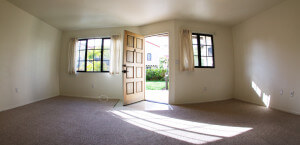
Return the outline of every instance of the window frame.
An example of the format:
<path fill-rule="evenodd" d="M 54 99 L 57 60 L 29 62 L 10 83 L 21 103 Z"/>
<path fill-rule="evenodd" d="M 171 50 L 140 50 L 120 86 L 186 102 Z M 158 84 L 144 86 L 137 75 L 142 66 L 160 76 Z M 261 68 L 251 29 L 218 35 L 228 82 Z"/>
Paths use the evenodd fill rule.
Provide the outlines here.
<path fill-rule="evenodd" d="M 104 40 L 106 39 L 111 40 L 111 38 L 109 37 L 106 37 L 102 38 L 86 38 L 78 39 L 78 42 L 81 41 L 85 40 L 86 41 L 85 48 L 85 58 L 84 63 L 85 61 L 84 67 L 84 71 L 80 71 L 77 69 L 76 71 L 80 73 L 109 73 L 109 71 L 103 71 L 103 61 L 105 61 L 107 60 L 103 60 L 104 44 Z M 90 39 L 100 39 L 102 40 L 101 44 L 101 48 L 100 50 L 101 54 L 101 58 L 100 62 L 101 64 L 100 71 L 87 71 L 87 65 L 88 59 L 87 61 L 88 45 L 88 40 L 92 40 Z M 77 68 L 78 68 L 80 64 L 79 65 L 80 60 L 77 59 L 76 62 L 77 60 L 78 64 Z M 79 51 L 81 50 L 77 50 L 75 51 Z M 93 62 L 95 61 L 93 58 Z M 111 52 L 111 47 L 110 50 Z M 78 57 L 80 57 L 79 55 Z M 110 60 L 109 61 L 110 63 Z"/>
<path fill-rule="evenodd" d="M 198 66 L 195 66 L 194 64 L 194 68 L 213 68 L 211 69 L 215 68 L 215 63 L 216 65 L 215 61 L 214 46 L 214 39 L 212 34 L 198 33 L 192 33 L 192 36 L 195 35 L 197 36 L 197 42 L 198 58 Z M 213 65 L 211 66 L 201 66 L 201 47 L 200 40 L 200 36 L 206 36 L 204 37 L 208 36 L 211 37 L 212 45 L 211 44 L 212 48 L 212 56 L 208 56 L 211 57 L 212 57 L 213 61 Z M 194 45 L 193 42 L 192 45 Z M 193 55 L 194 57 L 194 52 Z M 206 44 L 205 46 L 207 46 Z M 208 57 L 207 55 L 206 57 Z"/>
<path fill-rule="evenodd" d="M 147 53 L 147 61 L 152 61 L 152 54 L 151 53 Z M 149 56 L 151 56 L 149 57 Z M 148 59 L 149 58 L 149 59 Z"/>

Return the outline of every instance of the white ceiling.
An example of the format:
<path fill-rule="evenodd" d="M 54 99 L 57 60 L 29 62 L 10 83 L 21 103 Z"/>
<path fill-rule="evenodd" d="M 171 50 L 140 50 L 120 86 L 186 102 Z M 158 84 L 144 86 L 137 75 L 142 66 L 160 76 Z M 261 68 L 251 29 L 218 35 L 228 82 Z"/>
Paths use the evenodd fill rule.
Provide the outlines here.
<path fill-rule="evenodd" d="M 193 20 L 232 26 L 279 3 L 284 0 L 7 0 L 22 9 L 43 20 L 49 24 L 63 30 L 85 29 L 109 27 L 132 26 L 138 26 L 157 22 L 161 21 L 178 19 L 181 20 Z"/>

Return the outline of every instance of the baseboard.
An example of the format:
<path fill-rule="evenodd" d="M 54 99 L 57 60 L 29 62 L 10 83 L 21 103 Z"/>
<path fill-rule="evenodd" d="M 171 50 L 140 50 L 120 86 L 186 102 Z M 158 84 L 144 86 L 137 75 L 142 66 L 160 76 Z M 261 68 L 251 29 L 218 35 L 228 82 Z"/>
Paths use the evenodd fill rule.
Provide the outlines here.
<path fill-rule="evenodd" d="M 32 100 L 28 102 L 20 104 L 21 105 L 13 105 L 12 107 L 8 107 L 0 110 L 0 112 L 1 112 L 12 109 L 19 107 L 20 107 L 33 103 L 44 100 L 55 97 L 60 96 L 58 95 L 54 96 L 52 96 L 38 99 Z"/>
<path fill-rule="evenodd" d="M 99 99 L 100 96 L 88 96 L 76 95 L 62 94 L 60 96 L 74 97 L 85 98 L 95 99 Z M 117 99 L 121 100 L 121 99 L 116 97 L 112 97 L 108 96 L 108 99 Z"/>
<path fill-rule="evenodd" d="M 269 108 L 275 110 L 281 111 L 287 113 L 293 114 L 296 115 L 300 115 L 300 112 L 297 112 L 289 110 L 285 108 L 280 107 L 275 105 L 270 105 Z M 257 103 L 253 101 L 250 101 L 245 99 L 237 98 L 232 98 L 234 99 L 248 103 L 255 104 L 255 105 L 264 106 L 264 105 Z"/>
<path fill-rule="evenodd" d="M 300 115 L 300 112 L 297 112 L 289 110 L 288 109 L 276 106 L 272 105 L 274 106 L 269 106 L 269 108 L 276 110 L 282 111 L 283 112 L 290 113 L 296 115 Z"/>
<path fill-rule="evenodd" d="M 265 105 L 261 103 L 257 103 L 256 101 L 244 99 L 245 98 L 232 98 L 246 103 L 248 103 L 260 106 L 265 106 Z"/>

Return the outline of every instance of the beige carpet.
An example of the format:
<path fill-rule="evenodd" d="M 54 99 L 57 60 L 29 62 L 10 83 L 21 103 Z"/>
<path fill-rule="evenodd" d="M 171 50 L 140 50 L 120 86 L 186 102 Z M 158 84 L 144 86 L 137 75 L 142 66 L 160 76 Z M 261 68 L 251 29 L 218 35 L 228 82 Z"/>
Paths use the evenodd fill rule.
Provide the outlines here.
<path fill-rule="evenodd" d="M 300 116 L 290 114 L 234 100 L 178 106 L 172 106 L 173 110 L 154 111 L 132 110 L 122 110 L 113 108 L 117 100 L 102 101 L 100 102 L 96 100 L 71 97 L 57 97 L 9 110 L 0 113 L 0 145 L 85 145 L 142 144 L 164 145 L 177 144 L 233 144 L 240 145 L 251 144 L 300 145 Z"/>

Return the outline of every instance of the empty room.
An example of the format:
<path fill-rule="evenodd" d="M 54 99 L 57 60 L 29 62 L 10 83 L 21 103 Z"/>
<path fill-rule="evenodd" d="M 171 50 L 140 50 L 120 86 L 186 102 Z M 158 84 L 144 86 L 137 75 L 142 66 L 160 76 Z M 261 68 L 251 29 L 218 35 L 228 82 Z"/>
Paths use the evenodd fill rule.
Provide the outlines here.
<path fill-rule="evenodd" d="M 183 145 L 187 144 L 230 145 L 300 145 L 300 58 L 300 0 L 294 0 L 0 0 L 0 145 L 113 145 L 117 144 L 142 145 Z"/>

